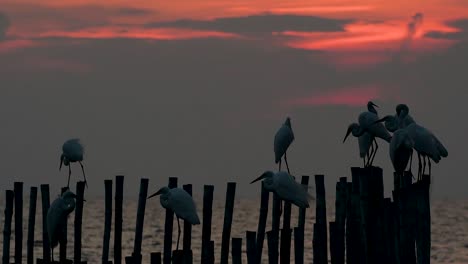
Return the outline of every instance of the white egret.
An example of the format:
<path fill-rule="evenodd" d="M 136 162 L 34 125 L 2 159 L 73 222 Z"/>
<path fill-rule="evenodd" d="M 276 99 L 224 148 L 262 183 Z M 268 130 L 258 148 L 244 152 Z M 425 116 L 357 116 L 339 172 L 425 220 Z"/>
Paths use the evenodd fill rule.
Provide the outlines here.
<path fill-rule="evenodd" d="M 175 213 L 177 218 L 178 226 L 178 233 L 177 248 L 178 250 L 181 231 L 180 226 L 179 217 L 193 225 L 197 225 L 201 223 L 197 214 L 196 207 L 194 201 L 192 197 L 189 193 L 184 190 L 180 188 L 173 188 L 163 187 L 155 193 L 149 196 L 148 199 L 160 194 L 160 202 L 163 208 L 168 209 Z"/>
<path fill-rule="evenodd" d="M 288 164 L 286 152 L 291 143 L 294 141 L 294 134 L 291 127 L 291 121 L 289 117 L 288 116 L 286 120 L 280 128 L 275 135 L 274 140 L 275 163 L 279 163 L 279 172 L 281 169 L 281 160 L 284 154 L 284 158 L 288 172 L 290 172 Z"/>
<path fill-rule="evenodd" d="M 429 175 L 431 175 L 431 159 L 437 164 L 443 157 L 447 157 L 448 153 L 446 149 L 433 133 L 429 130 L 413 121 L 413 122 L 408 125 L 404 128 L 414 143 L 414 148 L 418 154 L 419 165 L 418 176 L 419 181 L 425 172 L 426 166 L 426 158 L 427 158 L 429 169 Z M 398 119 L 402 120 L 406 117 L 401 115 L 404 112 L 399 112 L 397 117 L 389 115 L 375 122 L 380 122 L 384 121 L 387 126 L 394 128 L 400 122 Z M 421 155 L 423 158 L 423 166 L 421 163 Z"/>
<path fill-rule="evenodd" d="M 345 136 L 343 142 L 344 143 L 349 135 L 351 134 L 356 137 L 360 137 L 366 132 L 372 136 L 375 147 L 372 152 L 372 157 L 368 162 L 367 166 L 371 166 L 375 157 L 376 153 L 378 149 L 378 145 L 375 138 L 377 137 L 382 139 L 388 142 L 391 140 L 391 136 L 384 126 L 376 122 L 379 118 L 378 117 L 377 112 L 374 107 L 379 107 L 372 102 L 368 102 L 368 108 L 372 109 L 372 111 L 367 111 L 360 114 L 358 118 L 358 123 L 354 123 L 350 124 L 348 128 Z"/>
<path fill-rule="evenodd" d="M 68 166 L 69 170 L 68 182 L 67 187 L 69 187 L 71 172 L 71 163 L 78 162 L 80 165 L 82 169 L 84 180 L 87 187 L 87 181 L 85 175 L 84 167 L 82 163 L 83 159 L 84 152 L 84 148 L 79 139 L 69 139 L 63 144 L 62 149 L 63 152 L 60 158 L 60 163 L 59 172 L 61 169 L 62 165 Z"/>
<path fill-rule="evenodd" d="M 396 173 L 401 176 L 402 176 L 411 158 L 413 152 L 414 142 L 406 129 L 397 129 L 394 133 L 389 146 L 390 157 Z M 411 163 L 410 167 L 409 171 L 411 171 Z"/>
<path fill-rule="evenodd" d="M 51 246 L 52 260 L 53 262 L 53 249 L 57 246 L 59 242 L 66 234 L 66 221 L 69 214 L 73 212 L 75 208 L 75 201 L 76 195 L 70 191 L 65 191 L 61 196 L 54 200 L 47 212 L 47 228 L 50 245 Z"/>
<path fill-rule="evenodd" d="M 303 185 L 295 181 L 295 179 L 288 173 L 283 171 L 275 172 L 270 171 L 266 171 L 259 177 L 251 182 L 251 184 L 260 180 L 263 180 L 265 184 L 264 185 L 266 190 L 272 192 L 276 193 L 282 200 L 290 202 L 301 208 L 309 208 L 309 199 L 314 198 L 308 194 Z"/>

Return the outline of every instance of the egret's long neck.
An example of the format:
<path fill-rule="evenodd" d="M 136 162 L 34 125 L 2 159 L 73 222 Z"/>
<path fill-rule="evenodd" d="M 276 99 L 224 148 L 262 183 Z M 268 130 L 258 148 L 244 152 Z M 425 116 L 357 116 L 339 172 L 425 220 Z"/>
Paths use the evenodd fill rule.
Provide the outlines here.
<path fill-rule="evenodd" d="M 373 105 L 368 105 L 368 111 L 377 115 L 378 114 L 377 111 Z"/>

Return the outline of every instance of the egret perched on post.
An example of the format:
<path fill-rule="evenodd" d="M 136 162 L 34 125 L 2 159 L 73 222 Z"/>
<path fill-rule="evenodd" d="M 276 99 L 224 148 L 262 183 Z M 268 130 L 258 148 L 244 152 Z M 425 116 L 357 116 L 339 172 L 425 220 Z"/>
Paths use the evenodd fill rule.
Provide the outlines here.
<path fill-rule="evenodd" d="M 375 157 L 378 147 L 376 137 L 380 138 L 388 142 L 391 140 L 391 136 L 388 132 L 383 125 L 375 122 L 379 119 L 376 111 L 374 107 L 379 107 L 372 102 L 368 102 L 368 108 L 373 109 L 373 111 L 367 111 L 360 114 L 358 118 L 358 123 L 354 123 L 350 124 L 348 128 L 345 136 L 343 142 L 344 143 L 349 135 L 352 133 L 353 136 L 358 137 L 362 136 L 366 132 L 370 134 L 373 138 L 375 149 L 372 147 L 373 151 L 372 156 L 368 161 L 367 166 L 371 166 Z"/>
<path fill-rule="evenodd" d="M 53 249 L 57 246 L 59 242 L 66 234 L 66 221 L 69 214 L 73 212 L 75 208 L 75 200 L 77 196 L 71 191 L 65 191 L 61 196 L 54 200 L 47 212 L 47 228 L 50 245 L 51 246 L 52 260 L 53 262 Z"/>
<path fill-rule="evenodd" d="M 163 187 L 155 193 L 149 196 L 148 199 L 160 194 L 160 202 L 163 208 L 168 209 L 175 213 L 177 218 L 178 226 L 178 233 L 177 248 L 178 250 L 181 231 L 179 219 L 180 218 L 187 221 L 192 225 L 196 225 L 200 224 L 200 221 L 196 211 L 196 207 L 192 197 L 189 193 L 184 190 L 180 188 L 173 188 Z"/>
<path fill-rule="evenodd" d="M 281 160 L 284 154 L 284 158 L 288 172 L 289 174 L 290 172 L 286 154 L 287 150 L 290 145 L 294 140 L 294 134 L 291 127 L 291 122 L 290 117 L 287 117 L 286 120 L 280 128 L 275 135 L 274 140 L 275 163 L 279 163 L 279 167 L 278 171 L 281 171 Z"/>
<path fill-rule="evenodd" d="M 444 157 L 448 157 L 448 151 L 431 131 L 413 121 L 413 122 L 408 125 L 404 128 L 414 143 L 414 148 L 418 154 L 419 165 L 418 168 L 418 180 L 420 180 L 425 172 L 426 166 L 426 158 L 427 158 L 429 170 L 429 175 L 431 175 L 431 158 L 436 164 Z M 380 122 L 384 121 L 387 126 L 395 128 L 394 127 L 401 122 L 397 119 L 403 120 L 405 118 L 404 114 L 402 117 L 402 112 L 399 112 L 397 117 L 389 115 L 375 122 Z M 423 164 L 422 166 L 421 159 L 421 155 L 423 158 Z"/>
<path fill-rule="evenodd" d="M 394 133 L 390 143 L 389 149 L 390 155 L 391 160 L 396 173 L 401 176 L 404 172 L 412 156 L 414 144 L 414 142 L 406 129 L 397 129 Z M 409 171 L 411 171 L 411 163 L 410 165 Z"/>
<path fill-rule="evenodd" d="M 84 167 L 82 163 L 83 160 L 84 148 L 79 139 L 69 139 L 63 144 L 62 149 L 63 152 L 60 158 L 60 163 L 59 172 L 61 169 L 62 165 L 68 166 L 69 170 L 68 181 L 67 187 L 69 187 L 71 172 L 71 163 L 78 162 L 80 165 L 82 169 L 85 184 L 86 184 L 87 187 L 87 181 L 85 175 Z"/>
<path fill-rule="evenodd" d="M 276 193 L 282 200 L 290 202 L 295 205 L 301 208 L 309 208 L 309 200 L 314 197 L 310 196 L 302 184 L 297 183 L 293 177 L 288 173 L 283 171 L 275 172 L 270 171 L 266 171 L 259 177 L 251 182 L 251 184 L 260 180 L 263 180 L 265 184 L 264 185 L 267 191 Z"/>

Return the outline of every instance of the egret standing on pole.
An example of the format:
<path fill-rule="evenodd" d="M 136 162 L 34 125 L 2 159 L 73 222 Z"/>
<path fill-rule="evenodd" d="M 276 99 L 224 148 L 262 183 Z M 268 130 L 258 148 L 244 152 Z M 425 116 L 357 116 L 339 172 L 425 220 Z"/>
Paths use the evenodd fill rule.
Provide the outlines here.
<path fill-rule="evenodd" d="M 70 139 L 65 142 L 62 147 L 63 152 L 60 158 L 60 163 L 59 172 L 61 169 L 62 165 L 68 166 L 69 170 L 68 181 L 67 186 L 68 188 L 70 183 L 71 169 L 71 163 L 78 162 L 80 165 L 82 169 L 85 184 L 86 184 L 87 187 L 87 181 L 85 175 L 84 167 L 82 163 L 83 159 L 84 152 L 84 148 L 79 139 Z"/>
<path fill-rule="evenodd" d="M 53 250 L 58 244 L 61 239 L 65 236 L 67 231 L 66 228 L 67 228 L 66 223 L 68 215 L 74 211 L 75 207 L 75 201 L 76 195 L 70 191 L 65 191 L 61 196 L 54 200 L 47 212 L 47 229 L 51 248 L 52 260 L 53 262 Z"/>
<path fill-rule="evenodd" d="M 288 173 L 283 171 L 275 172 L 270 171 L 266 171 L 259 177 L 251 182 L 251 184 L 260 180 L 263 180 L 265 188 L 267 191 L 276 193 L 282 200 L 290 202 L 301 208 L 309 208 L 309 200 L 314 197 L 310 196 L 302 184 L 297 183 L 293 177 Z"/>
<path fill-rule="evenodd" d="M 181 231 L 180 226 L 179 217 L 193 225 L 197 225 L 201 223 L 197 214 L 195 204 L 192 197 L 189 193 L 184 190 L 180 188 L 173 188 L 163 187 L 155 193 L 149 196 L 148 199 L 160 194 L 160 202 L 163 208 L 168 209 L 175 213 L 177 218 L 178 226 L 178 231 L 177 250 L 178 250 Z"/>
<path fill-rule="evenodd" d="M 290 145 L 294 140 L 294 134 L 291 127 L 291 121 L 289 117 L 288 116 L 286 120 L 280 128 L 275 135 L 274 140 L 275 163 L 279 163 L 279 167 L 278 171 L 281 171 L 281 160 L 284 154 L 284 158 L 286 165 L 288 173 L 290 173 L 286 154 L 287 150 Z"/>
<path fill-rule="evenodd" d="M 406 129 L 399 129 L 395 131 L 391 140 L 389 148 L 390 156 L 392 163 L 396 173 L 400 176 L 400 180 L 412 156 L 414 144 L 414 142 Z M 411 163 L 409 170 L 411 173 Z"/>

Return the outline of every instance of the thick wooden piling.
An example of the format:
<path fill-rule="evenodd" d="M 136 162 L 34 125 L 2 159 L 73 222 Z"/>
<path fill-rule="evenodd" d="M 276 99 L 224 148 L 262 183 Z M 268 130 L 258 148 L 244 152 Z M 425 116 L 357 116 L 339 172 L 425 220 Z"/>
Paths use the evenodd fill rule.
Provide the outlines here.
<path fill-rule="evenodd" d="M 256 232 L 250 231 L 246 231 L 246 245 L 247 263 L 250 264 L 255 264 L 256 262 Z"/>
<path fill-rule="evenodd" d="M 67 253 L 68 233 L 68 216 L 67 219 L 65 221 L 65 228 L 63 229 L 67 230 L 59 239 L 59 258 L 60 262 L 65 263 L 67 260 Z M 70 187 L 62 187 L 61 190 L 61 195 L 70 189 L 68 188 Z"/>
<path fill-rule="evenodd" d="M 271 230 L 271 231 L 266 232 L 267 237 L 268 251 L 268 263 L 271 264 L 277 264 L 278 262 L 278 239 L 275 231 Z"/>
<path fill-rule="evenodd" d="M 82 221 L 83 215 L 84 197 L 85 185 L 86 185 L 84 181 L 78 181 L 76 187 L 76 197 L 77 195 L 76 202 L 75 212 L 74 233 L 74 263 L 81 263 L 82 236 Z"/>
<path fill-rule="evenodd" d="M 6 190 L 5 193 L 5 209 L 4 213 L 5 217 L 4 219 L 3 240 L 3 248 L 2 263 L 5 264 L 9 264 L 10 254 L 10 249 L 11 229 L 11 225 L 13 213 L 13 209 L 14 197 L 15 196 L 14 191 L 10 190 Z"/>
<path fill-rule="evenodd" d="M 135 264 L 140 264 L 142 259 L 141 252 L 142 239 L 143 235 L 144 220 L 146 204 L 148 193 L 148 187 L 149 179 L 143 177 L 140 182 L 140 187 L 138 205 L 136 223 L 135 232 L 134 249 L 132 254 L 133 262 Z"/>
<path fill-rule="evenodd" d="M 242 238 L 232 238 L 232 248 L 231 252 L 232 258 L 232 264 L 241 264 L 242 262 Z"/>
<path fill-rule="evenodd" d="M 102 264 L 108 264 L 109 260 L 109 249 L 110 239 L 112 220 L 112 184 L 113 184 L 112 180 L 106 180 L 104 181 L 105 191 L 105 215 L 104 230 L 103 241 L 102 260 Z"/>
<path fill-rule="evenodd" d="M 159 252 L 155 252 L 150 254 L 150 263 L 153 264 L 161 264 L 161 253 Z"/>
<path fill-rule="evenodd" d="M 430 263 L 431 235 L 431 225 L 430 202 L 430 175 L 423 175 L 422 181 L 415 183 L 414 186 L 416 198 L 416 219 L 418 219 L 416 222 L 416 238 L 417 256 L 417 260 L 418 264 L 426 264 Z"/>
<path fill-rule="evenodd" d="M 263 247 L 263 245 L 265 237 L 265 232 L 267 220 L 268 213 L 269 197 L 269 193 L 265 188 L 264 183 L 262 180 L 260 210 L 256 241 L 255 245 L 256 249 L 256 264 L 260 264 L 261 262 Z"/>
<path fill-rule="evenodd" d="M 339 241 L 338 234 L 338 226 L 336 222 L 329 222 L 329 239 L 330 255 L 330 259 L 332 264 L 340 263 L 338 261 L 338 254 L 339 256 L 338 249 L 338 239 Z"/>
<path fill-rule="evenodd" d="M 212 210 L 213 199 L 214 187 L 213 185 L 204 185 L 203 206 L 203 212 L 202 235 L 202 241 L 201 264 L 209 263 L 213 263 L 211 260 L 215 257 L 210 254 L 214 254 L 214 252 L 210 253 L 211 237 Z M 214 243 L 213 248 L 214 250 Z"/>
<path fill-rule="evenodd" d="M 269 263 L 272 264 L 276 264 L 278 263 L 279 251 L 278 247 L 279 239 L 280 226 L 281 210 L 281 205 L 282 201 L 276 193 L 273 193 L 273 197 L 272 220 L 272 227 L 270 235 L 270 237 L 267 237 L 268 241 L 268 247 Z"/>
<path fill-rule="evenodd" d="M 14 212 L 15 226 L 15 264 L 19 264 L 22 263 L 22 253 L 23 231 L 23 182 L 14 182 L 14 208 L 15 214 Z"/>
<path fill-rule="evenodd" d="M 43 237 L 42 235 L 43 245 L 43 257 L 42 261 L 47 264 L 50 263 L 51 257 L 51 252 L 49 239 L 48 235 L 47 224 L 47 213 L 50 206 L 49 184 L 41 184 L 41 189 L 42 211 L 42 231 Z"/>
<path fill-rule="evenodd" d="M 327 231 L 326 208 L 325 190 L 324 179 L 324 175 L 315 175 L 316 197 L 316 222 L 314 225 L 313 243 L 314 263 L 317 264 L 324 264 L 328 263 L 327 236 Z"/>
<path fill-rule="evenodd" d="M 306 208 L 299 208 L 298 223 L 298 224 L 297 228 L 294 228 L 294 235 L 295 263 L 304 263 L 304 236 L 305 224 Z M 301 179 L 301 183 L 304 187 L 306 191 L 308 191 L 309 177 L 309 176 L 304 175 Z"/>
<path fill-rule="evenodd" d="M 183 248 L 185 253 L 188 254 L 191 250 L 191 238 L 192 226 L 188 221 L 184 221 L 183 234 L 184 232 L 183 239 Z M 192 185 L 190 184 L 185 184 L 187 185 L 183 185 L 183 189 L 192 196 Z M 186 255 L 185 260 L 187 257 Z"/>
<path fill-rule="evenodd" d="M 115 204 L 114 227 L 115 228 L 114 233 L 114 264 L 122 264 L 122 235 L 123 213 L 123 194 L 124 180 L 124 176 L 118 175 L 120 176 L 116 176 Z"/>
<path fill-rule="evenodd" d="M 283 204 L 283 227 L 281 231 L 280 252 L 280 263 L 283 264 L 288 264 L 290 263 L 290 259 L 291 237 L 291 233 L 292 231 L 290 226 L 291 218 L 291 203 L 285 201 Z"/>
<path fill-rule="evenodd" d="M 384 253 L 384 257 L 382 260 L 382 264 L 389 264 L 398 263 L 396 257 L 395 249 L 394 222 L 393 217 L 394 217 L 392 205 L 391 198 L 385 198 L 383 208 L 384 213 L 383 220 L 383 238 L 381 242 L 385 250 Z"/>
<path fill-rule="evenodd" d="M 222 236 L 221 253 L 220 264 L 227 264 L 229 256 L 229 245 L 230 241 L 231 229 L 233 217 L 234 203 L 235 199 L 236 183 L 234 182 L 228 182 L 227 185 L 226 198 L 223 229 Z"/>
<path fill-rule="evenodd" d="M 37 187 L 31 187 L 30 189 L 29 210 L 28 229 L 27 248 L 27 263 L 29 264 L 33 264 L 34 262 L 34 238 L 36 209 L 37 193 Z"/>
<path fill-rule="evenodd" d="M 163 259 L 163 263 L 165 264 L 169 264 L 171 263 L 172 253 L 172 243 L 173 225 L 173 221 L 174 215 L 172 210 L 166 208 L 165 223 L 164 245 Z M 170 189 L 178 187 L 177 186 L 177 178 L 175 177 L 170 177 L 168 186 Z"/>
<path fill-rule="evenodd" d="M 334 247 L 335 251 L 333 263 L 344 264 L 345 262 L 345 231 L 347 199 L 347 177 L 341 177 L 339 182 L 337 182 L 336 187 L 335 213 L 335 224 L 334 228 L 335 242 Z M 332 232 L 330 229 L 330 235 Z"/>
<path fill-rule="evenodd" d="M 175 250 L 173 251 L 172 260 L 172 264 L 181 264 L 185 263 L 184 260 L 184 254 L 183 250 Z"/>

